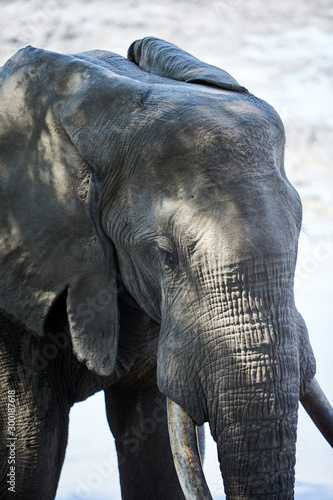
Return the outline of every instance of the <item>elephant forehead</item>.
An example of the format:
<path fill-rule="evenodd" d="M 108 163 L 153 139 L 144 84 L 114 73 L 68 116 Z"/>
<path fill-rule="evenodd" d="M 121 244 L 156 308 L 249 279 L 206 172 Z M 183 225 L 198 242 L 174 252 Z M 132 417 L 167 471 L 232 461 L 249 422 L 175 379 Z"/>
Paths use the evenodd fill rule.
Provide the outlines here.
<path fill-rule="evenodd" d="M 217 219 L 212 216 L 212 212 L 208 210 L 204 211 L 197 204 L 194 199 L 190 198 L 185 201 L 179 199 L 166 198 L 155 203 L 154 208 L 154 215 L 156 227 L 171 233 L 177 242 L 183 241 L 183 243 L 191 245 L 194 242 L 198 242 L 206 248 L 217 244 L 220 236 L 221 228 L 217 223 Z M 182 194 L 182 189 L 179 193 Z"/>
<path fill-rule="evenodd" d="M 184 108 L 180 117 L 178 111 L 168 121 L 160 123 L 155 117 L 153 126 L 144 130 L 145 137 L 140 145 L 144 144 L 137 159 L 135 181 L 140 183 L 139 177 L 149 176 L 150 183 L 159 189 L 176 191 L 178 185 L 195 189 L 218 182 L 219 184 L 235 180 L 240 176 L 266 175 L 270 172 L 283 171 L 284 134 L 277 121 L 277 127 L 255 110 L 248 108 L 248 114 L 244 113 L 244 103 L 230 103 L 230 108 L 228 112 L 217 110 L 208 109 L 204 106 L 193 109 Z"/>
<path fill-rule="evenodd" d="M 179 217 L 183 217 L 184 222 L 189 221 L 193 218 L 194 212 L 194 208 L 191 203 L 182 203 L 181 199 L 183 194 L 185 197 L 185 189 L 179 188 L 179 195 L 178 199 L 169 197 L 158 200 L 154 205 L 154 213 L 155 217 L 159 220 L 165 218 L 170 221 L 170 220 L 174 220 Z"/>
<path fill-rule="evenodd" d="M 297 218 L 290 215 L 290 202 L 284 197 L 275 195 L 273 182 L 271 189 L 249 188 L 242 190 L 228 191 L 215 187 L 210 198 L 208 189 L 203 195 L 190 194 L 186 187 L 179 188 L 177 197 L 162 197 L 153 203 L 153 225 L 157 231 L 171 234 L 176 241 L 192 247 L 194 242 L 196 251 L 214 255 L 217 260 L 222 256 L 225 260 L 242 259 L 253 255 L 270 254 L 272 247 L 277 251 L 284 251 L 287 247 L 292 253 L 295 249 L 300 222 Z"/>

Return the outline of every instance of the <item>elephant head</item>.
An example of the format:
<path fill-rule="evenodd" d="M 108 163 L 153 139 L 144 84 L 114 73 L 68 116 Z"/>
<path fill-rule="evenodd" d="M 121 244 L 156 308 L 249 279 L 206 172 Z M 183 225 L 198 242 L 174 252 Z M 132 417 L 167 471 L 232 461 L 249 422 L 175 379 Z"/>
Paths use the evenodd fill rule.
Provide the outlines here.
<path fill-rule="evenodd" d="M 286 177 L 284 166 L 284 129 L 278 114 L 266 103 L 245 91 L 228 73 L 201 62 L 172 45 L 150 37 L 131 45 L 128 61 L 114 54 L 98 51 L 69 57 L 28 47 L 15 55 L 2 69 L 0 93 L 5 106 L 1 110 L 1 173 L 5 207 L 1 253 L 1 308 L 35 332 L 43 334 L 43 322 L 57 296 L 66 289 L 69 323 L 76 357 L 99 375 L 111 375 L 116 365 L 118 329 L 117 282 L 122 284 L 146 313 L 161 324 L 157 357 L 157 380 L 160 391 L 177 404 L 200 426 L 207 420 L 217 445 L 227 498 L 293 498 L 298 400 L 308 393 L 315 373 L 315 363 L 304 322 L 294 303 L 293 283 L 302 213 L 300 198 Z M 99 297 L 105 307 L 96 307 Z"/>

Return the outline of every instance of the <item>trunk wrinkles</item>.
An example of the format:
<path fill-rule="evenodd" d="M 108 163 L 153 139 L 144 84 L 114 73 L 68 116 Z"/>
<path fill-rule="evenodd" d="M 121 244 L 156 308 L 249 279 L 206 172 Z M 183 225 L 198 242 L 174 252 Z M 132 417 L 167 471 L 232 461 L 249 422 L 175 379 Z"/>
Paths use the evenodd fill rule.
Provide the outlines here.
<path fill-rule="evenodd" d="M 202 336 L 202 348 L 206 355 L 205 363 L 197 369 L 207 400 L 208 418 L 213 436 L 217 443 L 220 463 L 227 499 L 251 498 L 284 499 L 293 498 L 297 414 L 300 383 L 299 358 L 306 359 L 305 355 L 300 356 L 297 323 L 298 314 L 294 304 L 293 285 L 294 263 L 284 255 L 268 259 L 261 259 L 225 267 L 221 273 L 214 269 L 206 274 L 204 283 L 206 310 L 215 312 L 209 320 L 206 316 L 198 318 L 204 332 Z"/>
<path fill-rule="evenodd" d="M 211 282 L 207 298 L 210 309 L 216 313 L 205 332 L 203 348 L 206 352 L 207 362 L 199 372 L 207 399 L 208 416 L 213 436 L 217 443 L 220 463 L 227 499 L 258 498 L 274 500 L 293 498 L 297 414 L 300 382 L 298 333 L 297 328 L 297 314 L 293 297 L 293 266 L 284 259 L 267 262 L 262 259 L 251 266 L 232 266 L 219 277 L 212 273 L 209 278 Z"/>
<path fill-rule="evenodd" d="M 296 432 L 298 403 L 301 383 L 305 385 L 311 381 L 314 374 L 313 355 L 304 331 L 300 332 L 299 314 L 295 308 L 293 290 L 294 260 L 287 255 L 275 255 L 227 265 L 207 264 L 197 270 L 197 287 L 183 292 L 172 305 L 170 323 L 163 330 L 163 322 L 159 341 L 158 380 L 160 390 L 189 413 L 199 426 L 205 420 L 209 421 L 211 432 L 217 444 L 221 470 L 228 499 L 254 499 L 285 500 L 293 498 Z M 300 362 L 309 368 L 300 370 Z M 301 380 L 305 375 L 309 381 Z"/>

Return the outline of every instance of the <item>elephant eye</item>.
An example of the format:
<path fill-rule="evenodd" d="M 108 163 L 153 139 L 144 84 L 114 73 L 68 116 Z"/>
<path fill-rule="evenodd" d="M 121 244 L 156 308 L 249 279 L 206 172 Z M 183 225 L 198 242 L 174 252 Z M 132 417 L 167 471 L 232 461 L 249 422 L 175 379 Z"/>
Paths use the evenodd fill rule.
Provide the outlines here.
<path fill-rule="evenodd" d="M 168 267 L 173 267 L 175 263 L 176 259 L 175 258 L 175 254 L 173 253 L 167 252 L 163 250 L 161 252 L 162 259 L 164 264 Z"/>
<path fill-rule="evenodd" d="M 176 248 L 173 242 L 167 237 L 161 236 L 156 239 L 155 242 L 159 255 L 159 259 L 163 265 L 170 268 L 174 268 L 177 263 L 177 255 Z"/>

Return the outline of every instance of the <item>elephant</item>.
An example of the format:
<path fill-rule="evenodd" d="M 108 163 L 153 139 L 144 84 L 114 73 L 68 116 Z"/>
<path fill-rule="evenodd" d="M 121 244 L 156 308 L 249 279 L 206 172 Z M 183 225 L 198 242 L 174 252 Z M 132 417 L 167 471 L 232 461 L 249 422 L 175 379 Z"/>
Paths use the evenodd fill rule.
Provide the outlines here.
<path fill-rule="evenodd" d="M 104 390 L 107 419 L 116 444 L 122 496 L 125 500 L 212 498 L 203 476 L 195 431 L 207 421 L 216 444 L 227 499 L 293 499 L 298 406 L 300 400 L 329 443 L 333 445 L 333 412 L 315 377 L 316 367 L 305 322 L 295 306 L 293 285 L 302 213 L 300 197 L 286 176 L 284 165 L 285 131 L 278 113 L 267 103 L 253 95 L 225 71 L 201 61 L 171 43 L 150 36 L 133 42 L 126 57 L 100 49 L 68 56 L 28 46 L 9 59 L 0 70 L 1 286 L 0 290 L 1 352 L 1 437 L 0 498 L 54 499 L 67 445 L 69 412 L 73 404 Z"/>

